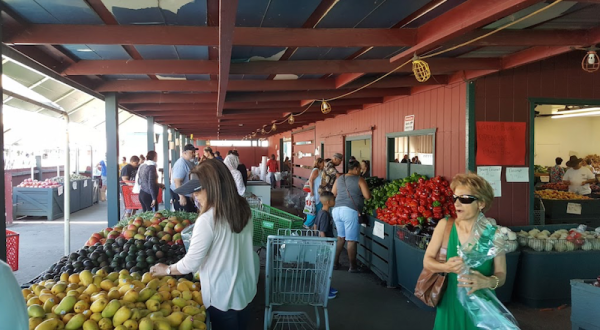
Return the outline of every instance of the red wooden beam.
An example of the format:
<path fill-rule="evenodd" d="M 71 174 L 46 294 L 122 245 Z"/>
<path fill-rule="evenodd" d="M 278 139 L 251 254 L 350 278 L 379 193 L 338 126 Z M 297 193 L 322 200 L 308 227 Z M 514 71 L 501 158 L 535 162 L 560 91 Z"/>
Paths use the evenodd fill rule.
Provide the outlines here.
<path fill-rule="evenodd" d="M 234 34 L 235 24 L 238 2 L 238 0 L 219 0 L 219 51 L 218 49 L 219 58 L 218 95 L 217 102 L 217 116 L 221 116 L 228 88 L 229 80 L 229 75 Z"/>
<path fill-rule="evenodd" d="M 434 75 L 430 77 L 430 79 L 423 83 L 417 81 L 414 76 L 411 75 L 407 76 L 389 76 L 369 86 L 369 88 L 386 88 L 405 87 L 409 87 L 427 85 L 447 85 L 449 76 L 445 75 Z M 375 78 L 363 78 L 347 85 L 343 87 L 345 88 L 352 89 L 361 87 L 370 82 Z"/>
<path fill-rule="evenodd" d="M 390 62 L 400 64 L 409 59 L 415 54 L 420 54 L 456 37 L 497 20 L 541 1 L 542 0 L 505 0 L 501 1 L 493 0 L 470 0 L 459 5 L 453 9 L 437 17 L 418 28 L 416 44 L 390 59 Z M 351 75 L 342 75 L 338 77 L 339 81 L 338 86 L 340 87 L 360 77 L 360 73 Z"/>
<path fill-rule="evenodd" d="M 118 98 L 119 104 L 146 103 L 155 103 L 159 104 L 166 103 L 192 103 L 196 104 L 201 103 L 212 103 L 216 104 L 217 98 L 217 93 L 200 93 L 174 94 L 152 93 L 136 93 L 134 94 L 126 94 L 122 95 Z"/>
<path fill-rule="evenodd" d="M 218 61 L 193 60 L 83 60 L 72 65 L 62 72 L 68 75 L 108 75 L 131 74 L 218 74 Z M 283 61 L 275 62 L 267 61 L 243 63 L 231 63 L 230 74 L 250 74 L 254 75 L 275 74 L 314 74 L 360 72 L 386 73 L 398 66 L 385 59 L 379 60 L 323 60 Z M 499 68 L 500 60 L 496 58 L 433 58 L 428 60 L 433 74 L 441 74 L 464 69 L 481 70 Z M 407 73 L 413 71 L 409 65 L 397 71 Z"/>
<path fill-rule="evenodd" d="M 305 91 L 275 92 L 265 92 L 251 93 L 233 92 L 228 95 L 228 101 L 245 102 L 258 101 L 256 102 L 267 101 L 278 101 L 295 100 L 333 98 L 341 95 L 342 91 L 331 90 L 333 91 Z M 410 95 L 410 88 L 375 88 L 371 89 L 367 88 L 345 97 L 345 99 L 373 97 L 380 97 L 396 95 Z"/>
<path fill-rule="evenodd" d="M 8 44 L 20 44 L 29 45 L 52 44 L 56 45 L 69 44 L 133 45 L 191 45 L 218 46 L 219 38 L 218 28 L 210 26 L 200 27 L 196 26 L 134 25 L 91 25 L 33 24 L 20 33 L 3 41 Z M 234 45 L 243 46 L 280 47 L 355 47 L 369 46 L 398 47 L 414 45 L 416 38 L 416 29 L 355 29 L 351 28 L 335 29 L 270 28 L 244 27 L 237 27 L 235 31 L 235 37 L 232 41 Z"/>
<path fill-rule="evenodd" d="M 218 26 L 219 20 L 219 0 L 207 0 L 207 26 L 211 26 L 214 27 Z M 218 60 L 218 47 L 209 46 L 209 60 Z M 210 80 L 217 80 L 218 78 L 217 74 L 218 68 L 215 73 L 210 75 Z"/>

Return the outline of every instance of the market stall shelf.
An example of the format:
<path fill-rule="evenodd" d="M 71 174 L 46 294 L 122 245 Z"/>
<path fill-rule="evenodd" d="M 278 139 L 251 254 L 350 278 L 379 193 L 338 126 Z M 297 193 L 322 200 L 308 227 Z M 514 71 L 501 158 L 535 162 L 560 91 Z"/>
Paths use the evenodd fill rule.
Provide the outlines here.
<path fill-rule="evenodd" d="M 85 179 L 80 181 L 79 180 L 80 190 L 80 209 L 83 209 L 89 207 L 93 205 L 93 180 L 91 179 Z"/>
<path fill-rule="evenodd" d="M 361 226 L 360 231 L 359 243 L 357 248 L 358 260 L 371 269 L 382 281 L 386 282 L 388 287 L 396 287 L 396 277 L 394 263 L 394 227 L 370 216 L 368 226 Z"/>
<path fill-rule="evenodd" d="M 542 199 L 545 209 L 545 222 L 549 224 L 566 224 L 575 222 L 584 224 L 595 227 L 600 226 L 600 201 L 591 199 L 589 200 L 560 200 Z"/>
<path fill-rule="evenodd" d="M 572 330 L 586 329 L 587 330 L 600 330 L 600 288 L 593 285 L 596 280 L 588 280 L 574 279 L 570 281 L 571 287 L 571 299 L 572 307 L 571 316 Z"/>
<path fill-rule="evenodd" d="M 64 194 L 59 194 L 59 190 L 63 187 L 55 188 L 35 188 L 13 187 L 13 195 L 14 215 L 17 216 L 41 216 L 45 217 L 49 220 L 54 220 L 63 216 Z"/>

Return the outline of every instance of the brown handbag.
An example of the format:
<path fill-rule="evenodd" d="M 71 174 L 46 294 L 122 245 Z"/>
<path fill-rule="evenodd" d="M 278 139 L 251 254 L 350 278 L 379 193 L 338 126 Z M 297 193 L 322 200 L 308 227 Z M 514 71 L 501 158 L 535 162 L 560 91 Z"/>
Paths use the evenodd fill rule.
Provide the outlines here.
<path fill-rule="evenodd" d="M 440 301 L 446 288 L 447 283 L 446 278 L 447 273 L 435 273 L 425 269 L 423 269 L 418 279 L 415 289 L 414 295 L 430 307 L 436 307 Z M 454 219 L 448 219 L 446 225 L 442 245 L 436 256 L 436 260 L 441 263 L 445 263 L 447 255 L 447 246 L 451 229 L 454 223 Z"/>

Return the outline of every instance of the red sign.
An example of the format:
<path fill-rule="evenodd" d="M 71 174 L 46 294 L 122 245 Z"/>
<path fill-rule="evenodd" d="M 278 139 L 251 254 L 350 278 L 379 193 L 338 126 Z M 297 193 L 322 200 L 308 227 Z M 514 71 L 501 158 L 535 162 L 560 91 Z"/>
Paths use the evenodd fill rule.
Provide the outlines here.
<path fill-rule="evenodd" d="M 476 122 L 477 146 L 476 161 L 477 165 L 525 165 L 526 147 L 526 123 L 522 122 Z"/>

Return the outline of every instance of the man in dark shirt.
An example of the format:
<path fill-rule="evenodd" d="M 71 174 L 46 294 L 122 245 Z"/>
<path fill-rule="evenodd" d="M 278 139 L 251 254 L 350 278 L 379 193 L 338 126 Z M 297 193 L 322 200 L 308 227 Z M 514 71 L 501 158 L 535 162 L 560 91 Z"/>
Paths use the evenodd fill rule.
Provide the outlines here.
<path fill-rule="evenodd" d="M 335 196 L 330 191 L 325 191 L 320 194 L 320 201 L 323 205 L 316 217 L 315 226 L 318 231 L 320 237 L 327 237 L 332 238 L 334 237 L 333 230 L 333 218 L 330 212 L 330 209 L 335 206 Z M 335 298 L 338 292 L 338 290 L 330 287 L 329 300 Z"/>
<path fill-rule="evenodd" d="M 247 186 L 248 176 L 248 172 L 246 167 L 240 160 L 240 162 L 237 167 L 237 170 L 240 171 L 241 174 L 243 179 L 244 185 L 245 186 Z M 232 154 L 238 157 L 239 159 L 239 154 L 237 150 L 230 150 L 227 155 Z"/>
<path fill-rule="evenodd" d="M 121 169 L 121 181 L 135 181 L 138 167 L 141 159 L 137 156 L 133 156 L 130 158 L 130 162 Z M 127 218 L 135 214 L 135 210 L 129 209 L 125 209 L 124 218 Z"/>

